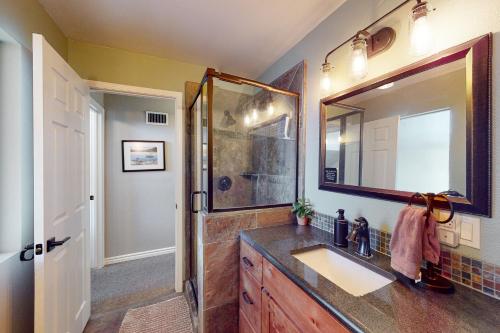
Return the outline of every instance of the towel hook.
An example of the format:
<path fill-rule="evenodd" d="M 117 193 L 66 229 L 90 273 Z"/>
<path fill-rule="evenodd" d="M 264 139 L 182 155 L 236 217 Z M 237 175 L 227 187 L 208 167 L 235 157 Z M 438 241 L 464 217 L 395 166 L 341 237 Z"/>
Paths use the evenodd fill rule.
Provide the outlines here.
<path fill-rule="evenodd" d="M 454 287 L 452 283 L 435 272 L 433 262 L 427 261 L 425 269 L 421 269 L 421 280 L 416 284 L 424 288 L 444 293 L 454 293 Z M 437 194 L 431 193 L 421 194 L 423 193 L 415 192 L 410 198 L 408 205 L 411 206 L 413 200 L 418 197 L 422 198 L 425 202 L 427 206 L 426 217 L 425 223 L 427 224 L 430 216 L 431 216 L 434 206 L 434 201 L 437 196 L 447 201 L 450 211 L 448 218 L 442 221 L 435 219 L 437 223 L 446 223 L 452 220 L 454 216 L 454 210 L 453 205 L 446 195 L 446 192 L 441 192 Z"/>

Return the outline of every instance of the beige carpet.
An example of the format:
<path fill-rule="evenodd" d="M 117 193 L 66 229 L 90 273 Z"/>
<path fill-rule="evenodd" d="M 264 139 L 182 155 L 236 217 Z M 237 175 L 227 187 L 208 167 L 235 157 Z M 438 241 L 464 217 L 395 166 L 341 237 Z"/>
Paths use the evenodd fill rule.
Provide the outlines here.
<path fill-rule="evenodd" d="M 183 295 L 175 298 L 155 304 L 134 309 L 128 310 L 122 323 L 120 329 L 120 333 L 193 333 L 188 303 Z"/>

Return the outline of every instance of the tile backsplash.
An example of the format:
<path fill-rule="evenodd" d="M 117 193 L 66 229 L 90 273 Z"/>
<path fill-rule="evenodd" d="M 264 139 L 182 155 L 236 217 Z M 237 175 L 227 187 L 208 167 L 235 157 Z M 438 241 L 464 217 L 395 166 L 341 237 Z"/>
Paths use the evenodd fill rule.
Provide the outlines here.
<path fill-rule="evenodd" d="M 448 248 L 442 247 L 441 251 L 439 264 L 435 267 L 437 272 L 444 277 L 458 283 L 495 298 L 500 299 L 500 265 L 496 265 L 485 262 L 479 259 L 466 257 Z M 390 256 L 390 246 L 391 234 L 374 228 L 370 228 L 370 244 L 372 249 L 383 254 Z M 316 212 L 314 217 L 312 218 L 311 225 L 333 234 L 333 225 L 336 217 Z M 352 228 L 352 224 L 349 220 L 349 232 Z"/>

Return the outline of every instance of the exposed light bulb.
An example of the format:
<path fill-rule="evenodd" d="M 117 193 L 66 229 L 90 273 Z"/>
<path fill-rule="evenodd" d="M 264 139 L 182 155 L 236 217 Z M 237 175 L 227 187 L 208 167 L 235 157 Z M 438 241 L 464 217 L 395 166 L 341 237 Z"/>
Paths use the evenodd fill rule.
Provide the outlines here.
<path fill-rule="evenodd" d="M 272 103 L 271 102 L 268 106 L 267 110 L 268 114 L 269 115 L 273 115 L 274 113 L 274 107 Z"/>
<path fill-rule="evenodd" d="M 418 1 L 417 5 L 412 8 L 410 36 L 411 46 L 411 52 L 416 56 L 420 56 L 425 55 L 431 52 L 433 44 L 433 36 L 428 14 L 430 11 L 427 6 L 427 2 Z"/>
<path fill-rule="evenodd" d="M 247 115 L 245 115 L 244 120 L 244 124 L 247 126 L 249 126 L 251 121 L 249 116 Z"/>
<path fill-rule="evenodd" d="M 322 64 L 322 70 L 320 82 L 321 89 L 325 91 L 329 91 L 331 88 L 331 80 L 330 76 L 331 66 L 329 63 L 326 62 Z"/>
<path fill-rule="evenodd" d="M 423 16 L 418 18 L 414 21 L 412 33 L 411 38 L 412 47 L 415 55 L 424 55 L 430 52 L 432 41 L 432 34 L 431 29 L 429 25 L 427 16 Z"/>
<path fill-rule="evenodd" d="M 321 83 L 321 88 L 326 91 L 330 90 L 331 86 L 331 81 L 328 75 L 324 73 L 322 74 Z"/>
<path fill-rule="evenodd" d="M 353 42 L 353 48 L 352 52 L 351 67 L 352 75 L 357 79 L 362 79 L 367 75 L 368 67 L 367 47 L 366 40 L 361 38 L 356 38 Z"/>
<path fill-rule="evenodd" d="M 258 114 L 256 109 L 253 109 L 252 114 L 252 118 L 255 122 L 258 118 Z"/>

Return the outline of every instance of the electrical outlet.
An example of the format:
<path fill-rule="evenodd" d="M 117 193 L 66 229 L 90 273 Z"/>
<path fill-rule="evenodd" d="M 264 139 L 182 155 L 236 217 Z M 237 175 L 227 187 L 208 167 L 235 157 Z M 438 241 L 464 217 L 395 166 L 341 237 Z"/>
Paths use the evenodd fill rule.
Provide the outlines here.
<path fill-rule="evenodd" d="M 464 245 L 475 248 L 480 249 L 480 220 L 478 217 L 466 216 L 462 216 L 461 223 L 461 227 L 459 243 L 462 245 Z"/>
<path fill-rule="evenodd" d="M 456 247 L 459 245 L 461 216 L 455 213 L 452 220 L 446 223 L 442 224 L 438 224 L 438 234 L 440 242 L 441 243 L 451 247 Z M 442 210 L 439 210 L 438 214 L 439 220 L 444 220 L 448 218 L 450 214 L 450 212 Z"/>
<path fill-rule="evenodd" d="M 457 232 L 443 228 L 439 228 L 438 230 L 438 234 L 440 243 L 444 244 L 451 247 L 457 247 L 459 244 L 459 235 Z"/>

